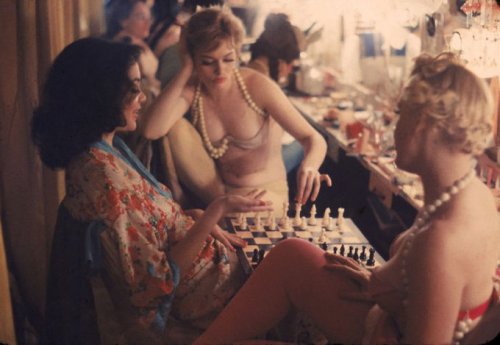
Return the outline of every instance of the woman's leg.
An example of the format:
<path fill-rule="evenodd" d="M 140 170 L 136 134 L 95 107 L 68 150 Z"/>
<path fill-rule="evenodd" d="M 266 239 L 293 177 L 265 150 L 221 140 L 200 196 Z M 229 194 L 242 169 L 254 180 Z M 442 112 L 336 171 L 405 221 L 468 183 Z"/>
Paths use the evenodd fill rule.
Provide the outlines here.
<path fill-rule="evenodd" d="M 359 288 L 355 283 L 344 276 L 323 269 L 325 263 L 324 252 L 309 242 L 298 239 L 289 239 L 278 244 L 269 254 L 230 303 L 196 343 L 203 344 L 225 343 L 254 338 L 274 326 L 293 308 L 307 313 L 329 338 L 337 342 L 361 342 L 365 316 L 372 304 L 349 301 L 339 297 L 339 292 Z"/>

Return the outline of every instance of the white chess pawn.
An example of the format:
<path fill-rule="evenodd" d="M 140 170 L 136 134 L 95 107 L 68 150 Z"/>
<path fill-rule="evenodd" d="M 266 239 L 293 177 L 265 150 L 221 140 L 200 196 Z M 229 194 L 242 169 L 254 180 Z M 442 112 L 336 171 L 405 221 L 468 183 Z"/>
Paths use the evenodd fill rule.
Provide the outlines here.
<path fill-rule="evenodd" d="M 243 214 L 242 213 L 242 218 L 240 222 L 240 226 L 239 224 L 241 230 L 247 230 L 248 226 L 246 216 Z"/>
<path fill-rule="evenodd" d="M 296 226 L 300 226 L 302 222 L 301 219 L 300 214 L 302 205 L 300 203 L 296 203 L 295 210 L 295 215 L 293 225 Z"/>
<path fill-rule="evenodd" d="M 302 230 L 306 230 L 307 228 L 307 221 L 306 217 L 302 217 L 300 225 L 300 227 Z"/>
<path fill-rule="evenodd" d="M 327 242 L 327 237 L 325 231 L 324 227 L 323 229 L 322 227 L 320 235 L 318 239 L 318 243 L 323 244 L 321 243 Z"/>
<path fill-rule="evenodd" d="M 270 219 L 270 221 L 268 225 L 270 230 L 275 230 L 277 229 L 275 219 L 273 215 Z"/>
<path fill-rule="evenodd" d="M 280 218 L 279 225 L 281 226 L 285 225 L 285 224 L 288 220 L 288 210 L 289 204 L 288 202 L 284 202 L 283 204 L 282 215 L 281 220 Z"/>
<path fill-rule="evenodd" d="M 266 225 L 269 226 L 270 226 L 274 218 L 274 213 L 272 211 L 268 211 L 267 216 L 267 221 Z"/>
<path fill-rule="evenodd" d="M 316 225 L 316 213 L 317 213 L 315 204 L 313 204 L 310 211 L 310 216 L 308 224 L 311 225 Z"/>
<path fill-rule="evenodd" d="M 285 230 L 288 230 L 290 227 L 290 220 L 287 216 L 283 218 L 282 219 L 282 223 L 280 225 L 281 228 Z"/>
<path fill-rule="evenodd" d="M 334 221 L 332 217 L 329 217 L 328 225 L 327 226 L 327 230 L 331 230 L 330 231 L 335 229 Z"/>
<path fill-rule="evenodd" d="M 339 228 L 339 230 L 342 230 L 344 223 L 344 208 L 338 208 L 338 213 L 337 224 Z"/>
<path fill-rule="evenodd" d="M 322 225 L 323 226 L 328 228 L 328 227 L 330 223 L 330 208 L 326 208 L 323 216 Z"/>
<path fill-rule="evenodd" d="M 260 214 L 257 211 L 255 214 L 255 230 L 262 230 L 262 226 Z"/>

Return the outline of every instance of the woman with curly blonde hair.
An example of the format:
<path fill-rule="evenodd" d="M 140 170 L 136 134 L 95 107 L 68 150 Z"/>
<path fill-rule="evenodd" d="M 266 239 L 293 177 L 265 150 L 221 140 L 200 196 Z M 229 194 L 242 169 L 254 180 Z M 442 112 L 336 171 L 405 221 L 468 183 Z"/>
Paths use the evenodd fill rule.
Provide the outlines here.
<path fill-rule="evenodd" d="M 194 14 L 184 28 L 182 41 L 185 46 L 183 67 L 154 103 L 145 122 L 144 135 L 150 139 L 156 139 L 168 133 L 173 125 L 190 109 L 193 123 L 200 134 L 203 145 L 222 180 L 226 192 L 232 194 L 245 194 L 252 189 L 257 188 L 268 191 L 263 199 L 272 201 L 279 209 L 283 203 L 288 201 L 288 187 L 285 167 L 281 154 L 282 137 L 285 129 L 304 146 L 305 156 L 297 172 L 297 202 L 304 204 L 308 199 L 315 200 L 319 192 L 321 181 L 331 184 L 330 178 L 320 174 L 318 170 L 326 154 L 326 142 L 321 136 L 296 110 L 275 82 L 258 72 L 238 66 L 240 48 L 244 35 L 242 22 L 227 9 L 209 8 Z M 209 164 L 193 170 L 192 174 L 204 174 Z"/>
<path fill-rule="evenodd" d="M 396 162 L 400 168 L 419 175 L 424 187 L 424 204 L 411 228 L 399 235 L 392 244 L 389 261 L 369 271 L 353 259 L 324 252 L 306 241 L 295 239 L 283 241 L 273 249 L 232 301 L 196 343 L 225 343 L 252 338 L 265 331 L 294 309 L 307 313 L 333 343 L 434 344 L 467 343 L 479 321 L 489 313 L 498 299 L 495 283 L 500 244 L 498 214 L 490 190 L 476 177 L 474 159 L 485 148 L 485 139 L 490 135 L 492 108 L 491 96 L 484 82 L 463 66 L 450 53 L 435 57 L 419 56 L 400 103 L 400 118 L 395 132 Z"/>

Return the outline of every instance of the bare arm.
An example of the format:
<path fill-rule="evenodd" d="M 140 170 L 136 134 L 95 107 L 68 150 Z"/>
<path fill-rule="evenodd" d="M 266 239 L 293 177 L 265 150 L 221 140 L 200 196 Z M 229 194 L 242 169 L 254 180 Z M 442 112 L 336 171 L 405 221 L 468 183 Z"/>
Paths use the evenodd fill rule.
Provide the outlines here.
<path fill-rule="evenodd" d="M 318 170 L 325 158 L 327 146 L 323 138 L 299 113 L 276 83 L 258 73 L 252 72 L 254 74 L 249 77 L 249 84 L 250 92 L 257 102 L 279 123 L 281 127 L 299 141 L 304 148 L 305 154 L 297 175 L 297 193 L 296 200 L 304 205 L 309 196 L 313 202 L 319 192 L 320 184 L 323 179 L 330 185 L 332 181 L 328 178 L 319 174 Z"/>
<path fill-rule="evenodd" d="M 192 73 L 192 64 L 185 63 L 180 71 L 155 100 L 145 115 L 143 134 L 147 139 L 157 139 L 162 136 L 166 135 L 175 122 L 183 116 L 188 110 L 192 101 L 193 95 L 192 87 L 187 85 Z"/>

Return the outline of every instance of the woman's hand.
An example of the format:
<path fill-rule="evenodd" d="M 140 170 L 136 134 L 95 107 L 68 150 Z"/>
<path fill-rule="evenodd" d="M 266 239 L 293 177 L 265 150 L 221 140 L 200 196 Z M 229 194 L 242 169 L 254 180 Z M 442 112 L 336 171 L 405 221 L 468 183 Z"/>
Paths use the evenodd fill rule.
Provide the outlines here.
<path fill-rule="evenodd" d="M 234 234 L 232 234 L 222 229 L 217 225 L 216 225 L 212 231 L 211 234 L 215 239 L 222 243 L 225 247 L 234 252 L 236 250 L 233 246 L 241 247 L 245 247 L 247 244 L 247 242 L 238 236 Z"/>
<path fill-rule="evenodd" d="M 326 182 L 327 186 L 330 187 L 332 186 L 332 181 L 328 174 L 320 174 L 319 171 L 310 167 L 305 167 L 301 166 L 297 174 L 297 192 L 296 201 L 302 205 L 306 203 L 309 198 L 313 201 L 315 201 L 319 193 L 322 181 Z"/>
<path fill-rule="evenodd" d="M 341 297 L 351 300 L 363 301 L 367 301 L 371 302 L 372 300 L 371 296 L 366 291 L 370 278 L 372 273 L 368 270 L 360 265 L 358 262 L 351 258 L 329 253 L 325 253 L 325 258 L 327 262 L 324 267 L 327 270 L 340 273 L 345 275 L 359 285 L 360 289 L 355 291 L 346 291 L 341 294 Z"/>

